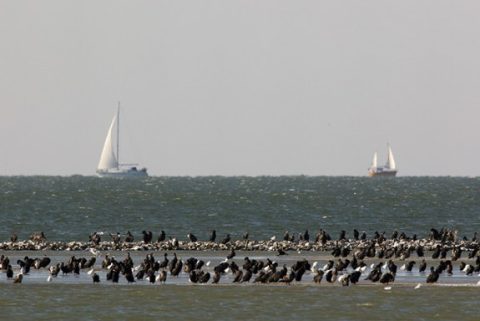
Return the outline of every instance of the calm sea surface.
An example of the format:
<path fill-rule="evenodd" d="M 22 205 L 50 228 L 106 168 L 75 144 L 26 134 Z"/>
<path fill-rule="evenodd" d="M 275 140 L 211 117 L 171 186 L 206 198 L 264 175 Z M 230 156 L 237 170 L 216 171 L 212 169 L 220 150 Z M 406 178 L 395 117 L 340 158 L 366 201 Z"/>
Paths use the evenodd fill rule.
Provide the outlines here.
<path fill-rule="evenodd" d="M 325 229 L 335 238 L 343 228 L 350 237 L 354 228 L 368 233 L 398 230 L 425 237 L 431 227 L 449 227 L 470 238 L 480 228 L 480 178 L 408 178 L 382 179 L 339 177 L 157 177 L 144 180 L 117 180 L 79 177 L 0 177 L 0 240 L 7 240 L 11 233 L 17 233 L 20 239 L 26 239 L 33 231 L 44 231 L 49 240 L 88 240 L 88 235 L 94 231 L 125 233 L 128 229 L 139 239 L 142 230 L 152 230 L 156 236 L 162 230 L 183 240 L 190 231 L 202 239 L 206 239 L 211 229 L 216 229 L 220 238 L 227 233 L 238 239 L 246 231 L 254 239 L 266 239 L 274 235 L 281 236 L 285 230 L 296 233 L 309 229 L 313 235 L 319 227 Z M 448 286 L 425 286 L 417 290 L 412 289 L 417 282 L 424 282 L 425 274 L 399 275 L 407 281 L 387 292 L 383 286 L 363 285 L 345 288 L 323 284 L 319 286 L 294 285 L 290 286 L 257 285 L 235 286 L 225 284 L 200 286 L 188 285 L 188 281 L 165 285 L 113 284 L 105 282 L 93 286 L 84 271 L 78 279 L 73 276 L 60 277 L 52 282 L 44 282 L 48 274 L 44 272 L 31 272 L 23 284 L 15 285 L 5 279 L 5 274 L 0 272 L 0 310 L 7 319 L 28 320 L 291 320 L 479 320 L 480 308 L 477 301 L 480 287 L 474 286 L 480 278 L 476 275 L 465 277 L 457 270 Z M 56 262 L 66 260 L 70 253 L 29 253 L 38 256 L 47 254 Z M 220 261 L 217 253 L 202 253 L 203 258 Z M 9 252 L 12 261 L 22 257 L 24 252 Z M 135 253 L 135 261 L 139 262 L 144 253 Z M 472 286 L 460 286 L 454 283 L 468 283 Z M 79 257 L 89 253 L 72 253 Z"/>

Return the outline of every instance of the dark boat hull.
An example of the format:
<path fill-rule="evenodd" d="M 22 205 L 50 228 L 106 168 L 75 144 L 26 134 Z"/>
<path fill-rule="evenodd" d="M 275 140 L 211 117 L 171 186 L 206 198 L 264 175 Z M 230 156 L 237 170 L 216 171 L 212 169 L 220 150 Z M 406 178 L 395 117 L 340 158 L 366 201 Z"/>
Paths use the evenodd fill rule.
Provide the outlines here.
<path fill-rule="evenodd" d="M 368 175 L 371 177 L 378 177 L 376 176 L 385 177 L 392 177 L 396 176 L 397 172 L 396 170 L 385 170 L 383 171 L 369 171 Z"/>

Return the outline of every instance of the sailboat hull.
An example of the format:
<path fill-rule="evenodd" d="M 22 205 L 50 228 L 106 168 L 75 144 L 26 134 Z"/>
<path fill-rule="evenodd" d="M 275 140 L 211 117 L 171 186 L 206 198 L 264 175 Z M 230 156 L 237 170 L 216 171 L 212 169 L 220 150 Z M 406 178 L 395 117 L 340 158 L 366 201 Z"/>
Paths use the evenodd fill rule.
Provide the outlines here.
<path fill-rule="evenodd" d="M 111 169 L 109 170 L 101 170 L 97 171 L 97 176 L 101 177 L 112 178 L 143 178 L 148 177 L 148 173 L 147 173 L 146 169 L 136 170 L 138 169 Z"/>
<path fill-rule="evenodd" d="M 369 170 L 368 175 L 368 176 L 373 177 L 381 176 L 382 177 L 392 177 L 396 176 L 397 172 L 396 170 L 388 170 L 377 169 L 373 170 Z"/>

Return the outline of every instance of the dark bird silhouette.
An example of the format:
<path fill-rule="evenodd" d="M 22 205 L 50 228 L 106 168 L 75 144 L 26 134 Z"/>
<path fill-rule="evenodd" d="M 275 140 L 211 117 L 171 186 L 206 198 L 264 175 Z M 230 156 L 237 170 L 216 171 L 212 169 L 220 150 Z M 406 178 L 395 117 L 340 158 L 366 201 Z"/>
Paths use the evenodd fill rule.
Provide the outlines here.
<path fill-rule="evenodd" d="M 216 238 L 216 230 L 212 230 L 210 235 L 209 240 L 211 242 L 215 242 Z"/>
<path fill-rule="evenodd" d="M 199 277 L 198 282 L 204 284 L 202 283 L 207 283 L 210 279 L 211 276 L 209 272 L 207 272 L 203 274 Z"/>
<path fill-rule="evenodd" d="M 167 259 L 168 254 L 166 253 L 164 253 L 164 260 L 160 262 L 158 267 L 160 268 L 158 269 L 162 269 L 167 268 L 169 261 L 168 257 Z"/>
<path fill-rule="evenodd" d="M 307 243 L 310 239 L 310 236 L 308 230 L 309 229 L 307 229 L 304 234 L 303 237 L 303 238 Z"/>
<path fill-rule="evenodd" d="M 405 270 L 409 272 L 411 272 L 413 268 L 413 266 L 417 263 L 414 261 L 409 261 L 405 266 Z"/>
<path fill-rule="evenodd" d="M 152 238 L 153 236 L 151 231 L 148 231 L 148 232 L 144 230 L 143 232 L 142 230 L 143 238 L 143 242 L 146 244 L 150 243 L 152 240 Z"/>
<path fill-rule="evenodd" d="M 96 273 L 95 272 L 92 276 L 93 283 L 100 283 L 100 278 L 98 274 Z"/>
<path fill-rule="evenodd" d="M 354 229 L 353 233 L 355 241 L 356 240 L 360 239 L 359 238 L 359 231 L 355 229 Z"/>
<path fill-rule="evenodd" d="M 350 273 L 350 282 L 353 284 L 359 283 L 357 282 L 359 281 L 361 276 L 361 272 L 359 271 L 352 271 L 354 272 Z"/>
<path fill-rule="evenodd" d="M 427 277 L 426 282 L 429 283 L 436 283 L 438 281 L 439 277 L 439 273 L 435 270 L 433 266 L 430 269 L 430 273 Z"/>
<path fill-rule="evenodd" d="M 187 235 L 187 236 L 190 242 L 197 242 L 197 240 L 198 240 L 196 236 L 191 233 L 190 233 L 188 234 Z"/>
<path fill-rule="evenodd" d="M 331 269 L 327 271 L 326 270 L 325 276 L 325 280 L 330 283 L 331 283 L 335 282 L 337 274 L 337 271 L 335 269 Z"/>
<path fill-rule="evenodd" d="M 217 272 L 214 272 L 214 275 L 212 280 L 212 284 L 218 284 L 220 280 L 221 276 L 221 274 Z"/>
<path fill-rule="evenodd" d="M 220 242 L 223 244 L 228 244 L 226 243 L 230 242 L 231 239 L 230 234 L 226 234 L 226 237 Z"/>
<path fill-rule="evenodd" d="M 47 267 L 50 263 L 51 262 L 50 258 L 46 257 L 45 257 L 41 259 L 37 258 L 34 261 L 34 265 L 35 269 L 38 269 Z"/>
<path fill-rule="evenodd" d="M 427 264 L 425 260 L 426 259 L 423 259 L 419 266 L 419 272 L 421 273 L 425 271 L 426 270 Z"/>
<path fill-rule="evenodd" d="M 392 272 L 385 272 L 381 277 L 379 281 L 380 283 L 384 284 L 388 284 L 394 282 L 395 278 L 395 274 Z"/>
<path fill-rule="evenodd" d="M 8 265 L 7 268 L 6 273 L 7 279 L 11 279 L 13 276 L 13 270 L 11 265 Z"/>
<path fill-rule="evenodd" d="M 10 241 L 13 243 L 17 242 L 18 238 L 18 236 L 14 233 L 13 233 L 10 238 Z"/>
<path fill-rule="evenodd" d="M 134 241 L 134 237 L 129 230 L 128 232 L 127 230 L 127 234 L 125 238 L 125 242 L 130 243 Z"/>
<path fill-rule="evenodd" d="M 234 283 L 240 283 L 242 281 L 243 275 L 243 271 L 241 270 L 237 270 L 235 274 L 235 276 L 233 282 Z"/>
<path fill-rule="evenodd" d="M 245 270 L 245 273 L 244 271 L 242 279 L 241 281 L 242 283 L 245 282 L 249 282 L 252 276 L 252 271 L 250 270 Z"/>
<path fill-rule="evenodd" d="M 170 261 L 169 266 L 169 270 L 171 274 L 172 272 L 172 270 L 176 267 L 178 259 L 176 253 L 172 254 L 174 255 L 173 259 Z"/>
<path fill-rule="evenodd" d="M 233 248 L 232 248 L 230 253 L 227 255 L 227 259 L 233 259 L 231 258 L 235 257 L 236 254 Z"/>
<path fill-rule="evenodd" d="M 128 283 L 134 283 L 135 281 L 133 273 L 131 269 L 130 268 L 127 272 L 126 270 L 125 277 Z"/>
<path fill-rule="evenodd" d="M 162 229 L 161 232 L 157 240 L 157 242 L 161 242 L 165 241 L 166 237 L 166 234 Z"/>
<path fill-rule="evenodd" d="M 171 275 L 174 276 L 178 276 L 181 271 L 183 264 L 184 263 L 180 260 L 179 260 L 176 265 L 175 268 L 171 271 Z"/>

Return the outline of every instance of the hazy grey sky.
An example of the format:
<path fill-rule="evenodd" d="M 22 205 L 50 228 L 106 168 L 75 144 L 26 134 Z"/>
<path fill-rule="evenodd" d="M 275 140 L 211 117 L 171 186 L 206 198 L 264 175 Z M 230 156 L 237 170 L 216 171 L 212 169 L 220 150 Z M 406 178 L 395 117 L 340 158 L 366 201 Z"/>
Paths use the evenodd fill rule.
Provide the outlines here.
<path fill-rule="evenodd" d="M 382 0 L 208 1 L 199 0 L 175 1 L 40 1 L 0 0 L 0 175 L 25 174 L 94 175 L 106 132 L 119 100 L 122 104 L 122 162 L 138 162 L 148 167 L 151 175 L 276 175 L 287 174 L 330 175 L 365 175 L 374 151 L 379 151 L 379 162 L 385 162 L 387 141 L 391 143 L 401 175 L 480 175 L 480 1 L 409 0 L 395 1 Z"/>

